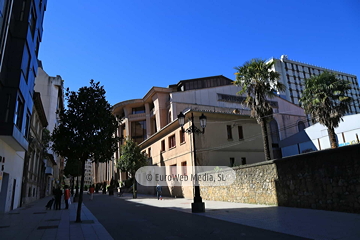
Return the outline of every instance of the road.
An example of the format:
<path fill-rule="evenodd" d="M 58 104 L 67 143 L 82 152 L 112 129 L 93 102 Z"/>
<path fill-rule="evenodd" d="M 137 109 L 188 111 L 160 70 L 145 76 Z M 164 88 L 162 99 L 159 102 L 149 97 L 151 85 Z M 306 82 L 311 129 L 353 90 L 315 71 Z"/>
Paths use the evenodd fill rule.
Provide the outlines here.
<path fill-rule="evenodd" d="M 195 239 L 199 240 L 222 239 L 274 239 L 279 240 L 284 239 L 288 240 L 303 239 L 303 238 L 262 229 L 247 226 L 211 218 L 205 217 L 200 214 L 194 214 L 163 208 L 159 208 L 127 201 L 121 198 L 106 195 L 96 194 L 94 200 L 90 201 L 88 195 L 84 195 L 84 203 L 86 206 L 105 228 L 114 239 Z"/>

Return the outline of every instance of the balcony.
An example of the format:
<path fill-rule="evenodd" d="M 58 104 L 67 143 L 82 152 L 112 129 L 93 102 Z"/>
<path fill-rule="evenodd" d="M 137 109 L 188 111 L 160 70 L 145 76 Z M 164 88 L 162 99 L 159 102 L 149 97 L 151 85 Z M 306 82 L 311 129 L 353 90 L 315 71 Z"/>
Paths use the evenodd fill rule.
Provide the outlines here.
<path fill-rule="evenodd" d="M 133 120 L 144 119 L 146 118 L 146 114 L 144 113 L 140 113 L 136 114 L 130 114 L 129 113 L 128 118 L 131 122 Z"/>
<path fill-rule="evenodd" d="M 46 175 L 53 175 L 53 168 L 51 167 L 46 167 L 45 172 Z"/>

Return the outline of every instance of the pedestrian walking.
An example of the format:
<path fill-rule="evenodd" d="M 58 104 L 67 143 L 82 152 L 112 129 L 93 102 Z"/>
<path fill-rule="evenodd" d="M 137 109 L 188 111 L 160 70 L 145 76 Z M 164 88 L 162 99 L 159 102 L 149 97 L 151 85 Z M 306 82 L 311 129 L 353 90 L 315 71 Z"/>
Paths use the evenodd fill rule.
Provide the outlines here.
<path fill-rule="evenodd" d="M 55 210 L 60 210 L 61 208 L 61 200 L 62 192 L 60 188 L 61 187 L 57 187 L 54 191 L 55 201 Z"/>
<path fill-rule="evenodd" d="M 89 189 L 90 196 L 90 200 L 93 200 L 94 189 L 94 185 L 91 185 Z"/>
<path fill-rule="evenodd" d="M 158 200 L 162 200 L 162 186 L 158 184 L 157 184 L 156 188 L 157 196 Z"/>
<path fill-rule="evenodd" d="M 105 194 L 106 194 L 106 182 L 104 182 L 102 186 L 102 193 Z"/>
<path fill-rule="evenodd" d="M 70 195 L 70 191 L 67 185 L 65 185 L 64 196 L 64 198 L 66 209 L 70 208 L 69 207 Z"/>

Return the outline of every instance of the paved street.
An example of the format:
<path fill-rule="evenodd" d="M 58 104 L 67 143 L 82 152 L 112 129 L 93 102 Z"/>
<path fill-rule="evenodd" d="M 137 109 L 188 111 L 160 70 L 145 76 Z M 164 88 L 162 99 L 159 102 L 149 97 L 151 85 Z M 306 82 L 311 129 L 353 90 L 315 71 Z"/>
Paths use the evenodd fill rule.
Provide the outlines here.
<path fill-rule="evenodd" d="M 199 215 L 254 227 L 297 236 L 314 239 L 360 239 L 360 215 L 341 212 L 317 210 L 309 209 L 250 204 L 215 201 L 209 201 L 205 200 L 206 212 Z M 139 199 L 131 199 L 131 196 L 128 197 L 127 201 L 135 202 L 152 206 L 176 210 L 191 213 L 190 205 L 193 200 L 183 199 L 166 198 L 166 201 L 157 201 L 156 199 L 140 195 Z"/>
<path fill-rule="evenodd" d="M 122 197 L 95 194 L 93 202 L 89 200 L 89 195 L 84 195 L 84 203 L 82 207 L 82 224 L 74 223 L 76 216 L 77 203 L 73 203 L 68 210 L 63 209 L 59 211 L 53 210 L 45 210 L 45 206 L 50 197 L 45 198 L 5 214 L 0 214 L 0 240 L 40 239 L 44 240 L 53 239 L 65 240 L 70 239 L 78 240 L 87 239 L 93 240 L 98 239 L 204 239 L 319 239 L 356 240 L 360 239 L 360 215 L 338 212 L 247 204 L 212 201 L 205 201 L 206 207 L 206 213 L 191 214 L 190 205 L 193 200 L 183 199 L 166 198 L 162 201 L 158 201 L 155 197 L 146 195 L 139 195 L 138 199 L 132 199 L 130 193 Z"/>
<path fill-rule="evenodd" d="M 123 198 L 111 197 L 104 195 L 95 195 L 93 202 L 85 199 L 85 204 L 114 239 L 290 239 L 305 239 L 303 238 L 247 226 L 217 219 L 205 217 L 200 214 L 191 214 L 166 208 L 160 208 L 132 200 L 128 198 Z M 146 196 L 147 200 L 160 202 L 159 204 L 172 201 L 174 199 L 167 199 L 159 201 L 153 197 Z M 145 199 L 140 196 L 140 201 Z"/>

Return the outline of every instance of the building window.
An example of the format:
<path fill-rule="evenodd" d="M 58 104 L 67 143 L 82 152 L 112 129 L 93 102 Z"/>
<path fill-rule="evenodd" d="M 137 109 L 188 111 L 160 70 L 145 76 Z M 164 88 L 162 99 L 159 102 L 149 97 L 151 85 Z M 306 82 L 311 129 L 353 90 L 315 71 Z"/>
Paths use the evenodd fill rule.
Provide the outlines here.
<path fill-rule="evenodd" d="M 151 148 L 148 148 L 148 157 L 151 158 Z"/>
<path fill-rule="evenodd" d="M 37 20 L 36 14 L 34 8 L 32 8 L 32 10 L 30 12 L 29 21 L 29 25 L 32 36 L 33 38 L 35 34 L 36 24 L 36 18 Z"/>
<path fill-rule="evenodd" d="M 136 114 L 145 113 L 145 106 L 141 106 L 143 107 L 132 108 L 132 114 Z"/>
<path fill-rule="evenodd" d="M 243 127 L 242 126 L 238 126 L 238 128 L 239 140 L 243 140 L 244 139 L 243 132 Z"/>
<path fill-rule="evenodd" d="M 231 125 L 227 125 L 227 137 L 230 141 L 230 138 L 232 140 L 233 139 L 232 136 L 232 129 Z"/>
<path fill-rule="evenodd" d="M 185 141 L 185 132 L 182 130 L 180 130 L 179 133 L 180 139 L 180 143 L 184 143 Z"/>
<path fill-rule="evenodd" d="M 24 102 L 22 98 L 23 97 L 18 96 L 16 104 L 15 112 L 14 117 L 14 124 L 19 128 L 20 132 L 22 127 L 22 123 L 24 108 Z"/>
<path fill-rule="evenodd" d="M 39 50 L 40 40 L 41 39 L 37 38 L 35 49 L 36 57 L 38 57 Z"/>
<path fill-rule="evenodd" d="M 28 112 L 26 116 L 25 132 L 25 138 L 28 139 L 29 139 L 29 132 L 30 122 L 31 116 L 29 112 Z"/>
<path fill-rule="evenodd" d="M 235 161 L 235 159 L 234 158 L 230 158 L 230 167 L 234 167 Z"/>
<path fill-rule="evenodd" d="M 185 161 L 183 162 L 181 162 L 182 172 L 183 175 L 187 176 L 187 162 Z"/>
<path fill-rule="evenodd" d="M 274 119 L 270 121 L 270 128 L 271 134 L 272 144 L 278 144 L 280 140 L 280 138 L 278 126 L 277 121 Z"/>
<path fill-rule="evenodd" d="M 23 21 L 24 17 L 25 10 L 26 0 L 23 0 L 21 11 L 20 16 L 20 21 Z"/>
<path fill-rule="evenodd" d="M 0 1 L 0 32 L 2 36 L 4 31 L 2 31 L 4 23 L 4 21 L 6 21 L 8 13 L 7 12 L 8 4 L 7 2 L 9 1 Z"/>
<path fill-rule="evenodd" d="M 9 118 L 10 109 L 11 95 L 9 94 L 7 94 L 7 97 L 6 108 L 4 122 L 8 122 Z"/>
<path fill-rule="evenodd" d="M 304 122 L 300 121 L 298 123 L 298 130 L 299 132 L 305 129 L 305 126 Z"/>
<path fill-rule="evenodd" d="M 165 140 L 162 140 L 161 143 L 161 152 L 164 152 L 165 150 Z"/>
<path fill-rule="evenodd" d="M 23 74 L 26 82 L 28 81 L 28 76 L 30 68 L 30 53 L 27 44 L 25 44 L 22 61 L 21 68 Z"/>
<path fill-rule="evenodd" d="M 146 139 L 146 121 L 138 121 L 134 122 L 131 122 L 131 138 L 134 139 L 135 142 L 139 144 Z"/>
<path fill-rule="evenodd" d="M 246 165 L 246 158 L 244 157 L 241 158 L 241 163 L 242 165 Z"/>
<path fill-rule="evenodd" d="M 172 165 L 170 165 L 170 172 L 173 177 L 176 176 L 177 172 L 176 169 L 177 171 L 176 166 L 176 164 Z"/>
<path fill-rule="evenodd" d="M 169 149 L 175 147 L 176 145 L 176 143 L 175 134 L 171 136 L 168 138 Z"/>

